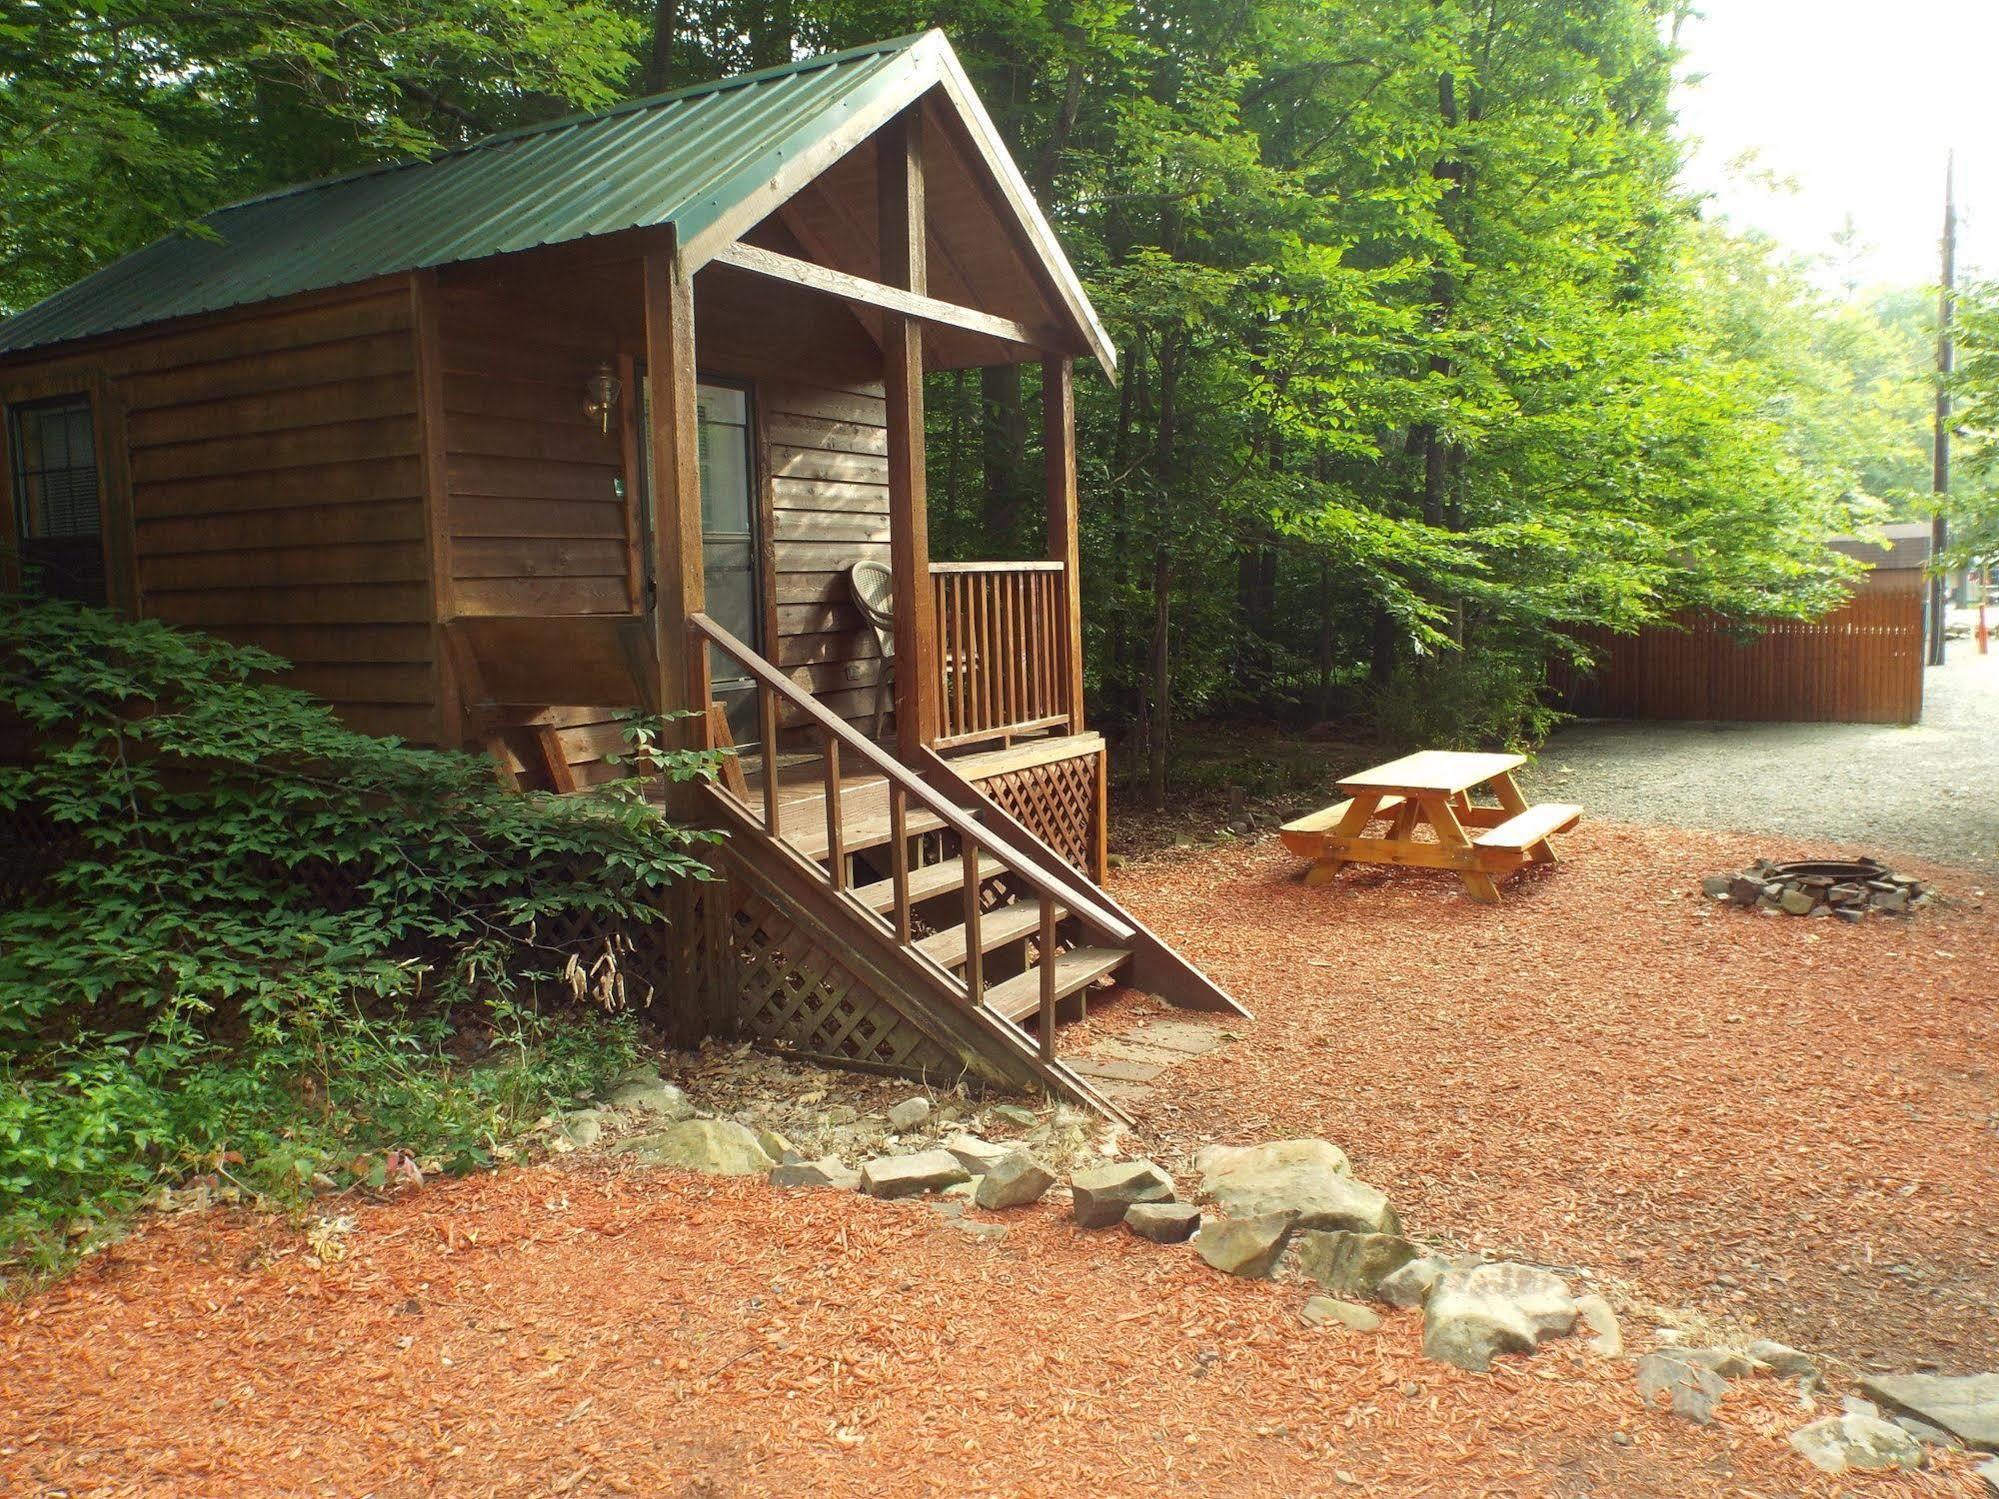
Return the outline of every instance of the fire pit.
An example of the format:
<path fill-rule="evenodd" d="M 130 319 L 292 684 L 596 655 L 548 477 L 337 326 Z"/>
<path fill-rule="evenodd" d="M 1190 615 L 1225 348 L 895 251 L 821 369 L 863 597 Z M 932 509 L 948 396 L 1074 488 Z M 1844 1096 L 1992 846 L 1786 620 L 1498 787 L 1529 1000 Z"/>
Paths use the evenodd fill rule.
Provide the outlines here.
<path fill-rule="evenodd" d="M 1871 913 L 1906 916 L 1930 902 L 1929 890 L 1918 880 L 1897 875 L 1877 859 L 1864 858 L 1779 861 L 1759 860 L 1739 873 L 1710 876 L 1702 882 L 1706 896 L 1742 907 L 1801 917 L 1830 916 L 1857 923 Z"/>

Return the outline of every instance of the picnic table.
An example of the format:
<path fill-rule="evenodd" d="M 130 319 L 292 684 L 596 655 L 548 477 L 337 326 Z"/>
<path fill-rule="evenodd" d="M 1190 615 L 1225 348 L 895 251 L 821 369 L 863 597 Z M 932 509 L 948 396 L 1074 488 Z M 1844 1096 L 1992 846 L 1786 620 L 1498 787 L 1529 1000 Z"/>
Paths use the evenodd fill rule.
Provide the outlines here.
<path fill-rule="evenodd" d="M 1549 838 L 1573 828 L 1581 819 L 1581 807 L 1560 802 L 1529 806 L 1511 776 L 1525 761 L 1518 754 L 1421 751 L 1363 771 L 1337 783 L 1347 799 L 1283 826 L 1280 837 L 1290 851 L 1314 860 L 1307 883 L 1325 884 L 1348 861 L 1457 870 L 1469 896 L 1480 903 L 1498 903 L 1497 879 L 1529 864 L 1556 862 Z M 1498 805 L 1475 803 L 1472 794 L 1487 789 Z M 1386 819 L 1387 831 L 1369 836 L 1369 824 Z M 1417 836 L 1426 827 L 1431 837 Z"/>

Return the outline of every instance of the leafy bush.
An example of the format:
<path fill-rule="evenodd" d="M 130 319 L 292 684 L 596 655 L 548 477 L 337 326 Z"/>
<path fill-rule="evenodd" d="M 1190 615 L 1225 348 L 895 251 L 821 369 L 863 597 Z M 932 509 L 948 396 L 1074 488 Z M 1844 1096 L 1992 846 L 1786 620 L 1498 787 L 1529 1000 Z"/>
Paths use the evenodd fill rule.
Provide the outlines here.
<path fill-rule="evenodd" d="M 1496 650 L 1476 652 L 1453 650 L 1401 664 L 1374 696 L 1373 715 L 1382 732 L 1398 743 L 1414 748 L 1473 750 L 1502 745 L 1525 750 L 1541 743 L 1563 717 L 1544 702 L 1545 668 L 1541 654 L 1515 655 Z"/>
<path fill-rule="evenodd" d="M 698 844 L 711 835 L 665 823 L 632 783 L 581 797 L 522 796 L 499 788 L 486 761 L 355 734 L 312 698 L 270 681 L 286 664 L 264 652 L 64 603 L 0 597 L 0 722 L 27 729 L 25 763 L 0 768 L 0 823 L 54 829 L 53 867 L 0 915 L 0 1256 L 36 1251 L 190 1171 L 218 1172 L 248 1190 L 284 1199 L 328 1182 L 379 1177 L 388 1147 L 463 1168 L 480 1164 L 506 1135 L 630 1057 L 632 1036 L 614 951 L 588 928 L 662 921 L 661 893 L 672 881 L 706 876 Z M 707 756 L 659 753 L 648 725 L 634 726 L 654 768 L 681 779 L 713 772 Z M 596 1000 L 595 1009 L 544 1013 L 550 996 Z M 474 1046 L 504 1065 L 461 1066 Z M 0 847 L 19 871 L 27 851 Z"/>

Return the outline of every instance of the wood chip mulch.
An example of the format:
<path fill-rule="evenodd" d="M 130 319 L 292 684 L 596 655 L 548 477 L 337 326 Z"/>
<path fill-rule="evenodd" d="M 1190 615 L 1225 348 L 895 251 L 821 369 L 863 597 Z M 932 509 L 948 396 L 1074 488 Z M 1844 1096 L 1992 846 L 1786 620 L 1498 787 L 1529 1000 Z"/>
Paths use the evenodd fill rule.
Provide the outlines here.
<path fill-rule="evenodd" d="M 1184 1252 L 1076 1229 L 1051 1205 L 1008 1216 L 1003 1240 L 972 1237 L 933 1208 L 570 1159 L 326 1206 L 353 1219 L 334 1231 L 221 1212 L 155 1218 L 48 1290 L 0 1307 L 0 1494 L 1259 1494 L 1707 1496 L 1970 1495 L 1979 1490 L 1961 1454 L 1917 1475 L 1822 1477 L 1784 1444 L 1808 1416 L 1776 1380 L 1735 1380 L 1711 1429 L 1641 1407 L 1626 1363 L 1595 1360 L 1577 1338 L 1475 1377 L 1421 1359 L 1417 1315 L 1392 1312 L 1376 1334 L 1300 1326 L 1300 1287 L 1226 1280 Z M 1602 1271 L 1639 1347 L 1650 1331 L 1631 1309 L 1647 1297 L 1857 1358 L 1877 1349 L 1966 1371 L 1999 1364 L 1989 1309 L 1999 1291 L 1998 923 L 1961 874 L 1913 865 L 1949 898 L 1930 916 L 1853 926 L 1712 912 L 1690 894 L 1701 873 L 1808 850 L 1757 840 L 1592 824 L 1564 842 L 1565 864 L 1512 887 L 1498 910 L 1470 906 L 1447 880 L 1405 871 L 1361 872 L 1309 891 L 1275 843 L 1163 859 L 1125 873 L 1116 888 L 1258 1010 L 1222 1050 L 1177 1066 L 1143 1107 L 1143 1146 L 1163 1156 L 1204 1141 L 1323 1133 L 1350 1149 L 1359 1174 L 1390 1190 L 1413 1232 Z M 1078 1042 L 1132 1024 L 1145 1007 L 1119 1000 L 1095 1009 Z"/>
<path fill-rule="evenodd" d="M 1855 925 L 1731 910 L 1700 898 L 1699 878 L 1751 860 L 1849 853 L 1788 840 L 1592 822 L 1559 840 L 1563 863 L 1507 882 L 1500 907 L 1473 905 L 1443 872 L 1352 867 L 1316 890 L 1277 840 L 1157 858 L 1114 877 L 1113 891 L 1257 1013 L 1230 1046 L 1175 1068 L 1136 1110 L 1142 1129 L 1171 1145 L 1310 1134 L 1338 1141 L 1419 1234 L 1602 1272 L 1625 1301 L 1688 1309 L 1716 1324 L 1885 1368 L 1932 1362 L 1953 1373 L 1999 1369 L 1999 912 L 1980 876 L 1883 853 L 1899 871 L 1937 882 L 1938 909 Z M 1096 1006 L 1088 1033 L 1110 1034 L 1146 1001 Z"/>
<path fill-rule="evenodd" d="M 923 1203 L 879 1204 L 844 1193 L 777 1194 L 762 1184 L 574 1165 L 521 1168 L 470 1181 L 432 1184 L 366 1208 L 322 1262 L 299 1233 L 272 1221 L 199 1215 L 157 1221 L 44 1294 L 0 1312 L 0 1491 L 79 1494 L 1067 1494 L 1076 1493 L 1727 1496 L 1970 1493 L 1964 1466 L 1861 1484 L 1821 1478 L 1782 1444 L 1801 1418 L 1793 1398 L 1772 1382 L 1740 1382 L 1715 1427 L 1700 1431 L 1639 1407 L 1627 1365 L 1592 1360 L 1576 1339 L 1477 1377 L 1422 1360 L 1414 1314 L 1394 1314 L 1379 1334 L 1302 1328 L 1298 1288 L 1224 1280 L 1191 1258 L 1111 1231 L 1084 1235 L 1047 1205 L 1010 1216 L 1003 1241 L 974 1240 Z"/>

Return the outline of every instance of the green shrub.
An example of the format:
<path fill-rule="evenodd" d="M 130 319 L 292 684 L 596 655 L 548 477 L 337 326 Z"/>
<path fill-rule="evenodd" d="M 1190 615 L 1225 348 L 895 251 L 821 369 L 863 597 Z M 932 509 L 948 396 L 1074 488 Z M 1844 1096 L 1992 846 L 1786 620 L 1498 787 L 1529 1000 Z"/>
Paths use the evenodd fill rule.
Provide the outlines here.
<path fill-rule="evenodd" d="M 46 876 L 0 914 L 0 1258 L 39 1255 L 157 1185 L 203 1171 L 282 1201 L 329 1182 L 378 1179 L 390 1147 L 458 1169 L 477 1165 L 554 1100 L 588 1088 L 633 1053 L 614 953 L 580 927 L 661 921 L 660 892 L 674 880 L 705 877 L 699 844 L 712 835 L 667 824 L 642 801 L 636 781 L 578 798 L 515 794 L 498 788 L 488 762 L 356 734 L 308 696 L 273 683 L 286 664 L 267 653 L 63 603 L 0 597 L 0 718 L 28 729 L 27 761 L 0 769 L 0 824 L 53 827 L 57 853 Z M 709 757 L 653 754 L 666 775 L 712 774 Z M 635 724 L 634 738 L 656 745 L 651 725 Z M 468 1065 L 472 1048 L 504 1064 Z M 19 868 L 25 851 L 0 847 Z"/>
<path fill-rule="evenodd" d="M 1544 702 L 1545 666 L 1541 655 L 1514 656 L 1497 650 L 1445 652 L 1402 664 L 1374 696 L 1371 714 L 1382 732 L 1399 744 L 1412 748 L 1475 750 L 1501 745 L 1524 750 L 1540 744 L 1564 716 Z"/>

